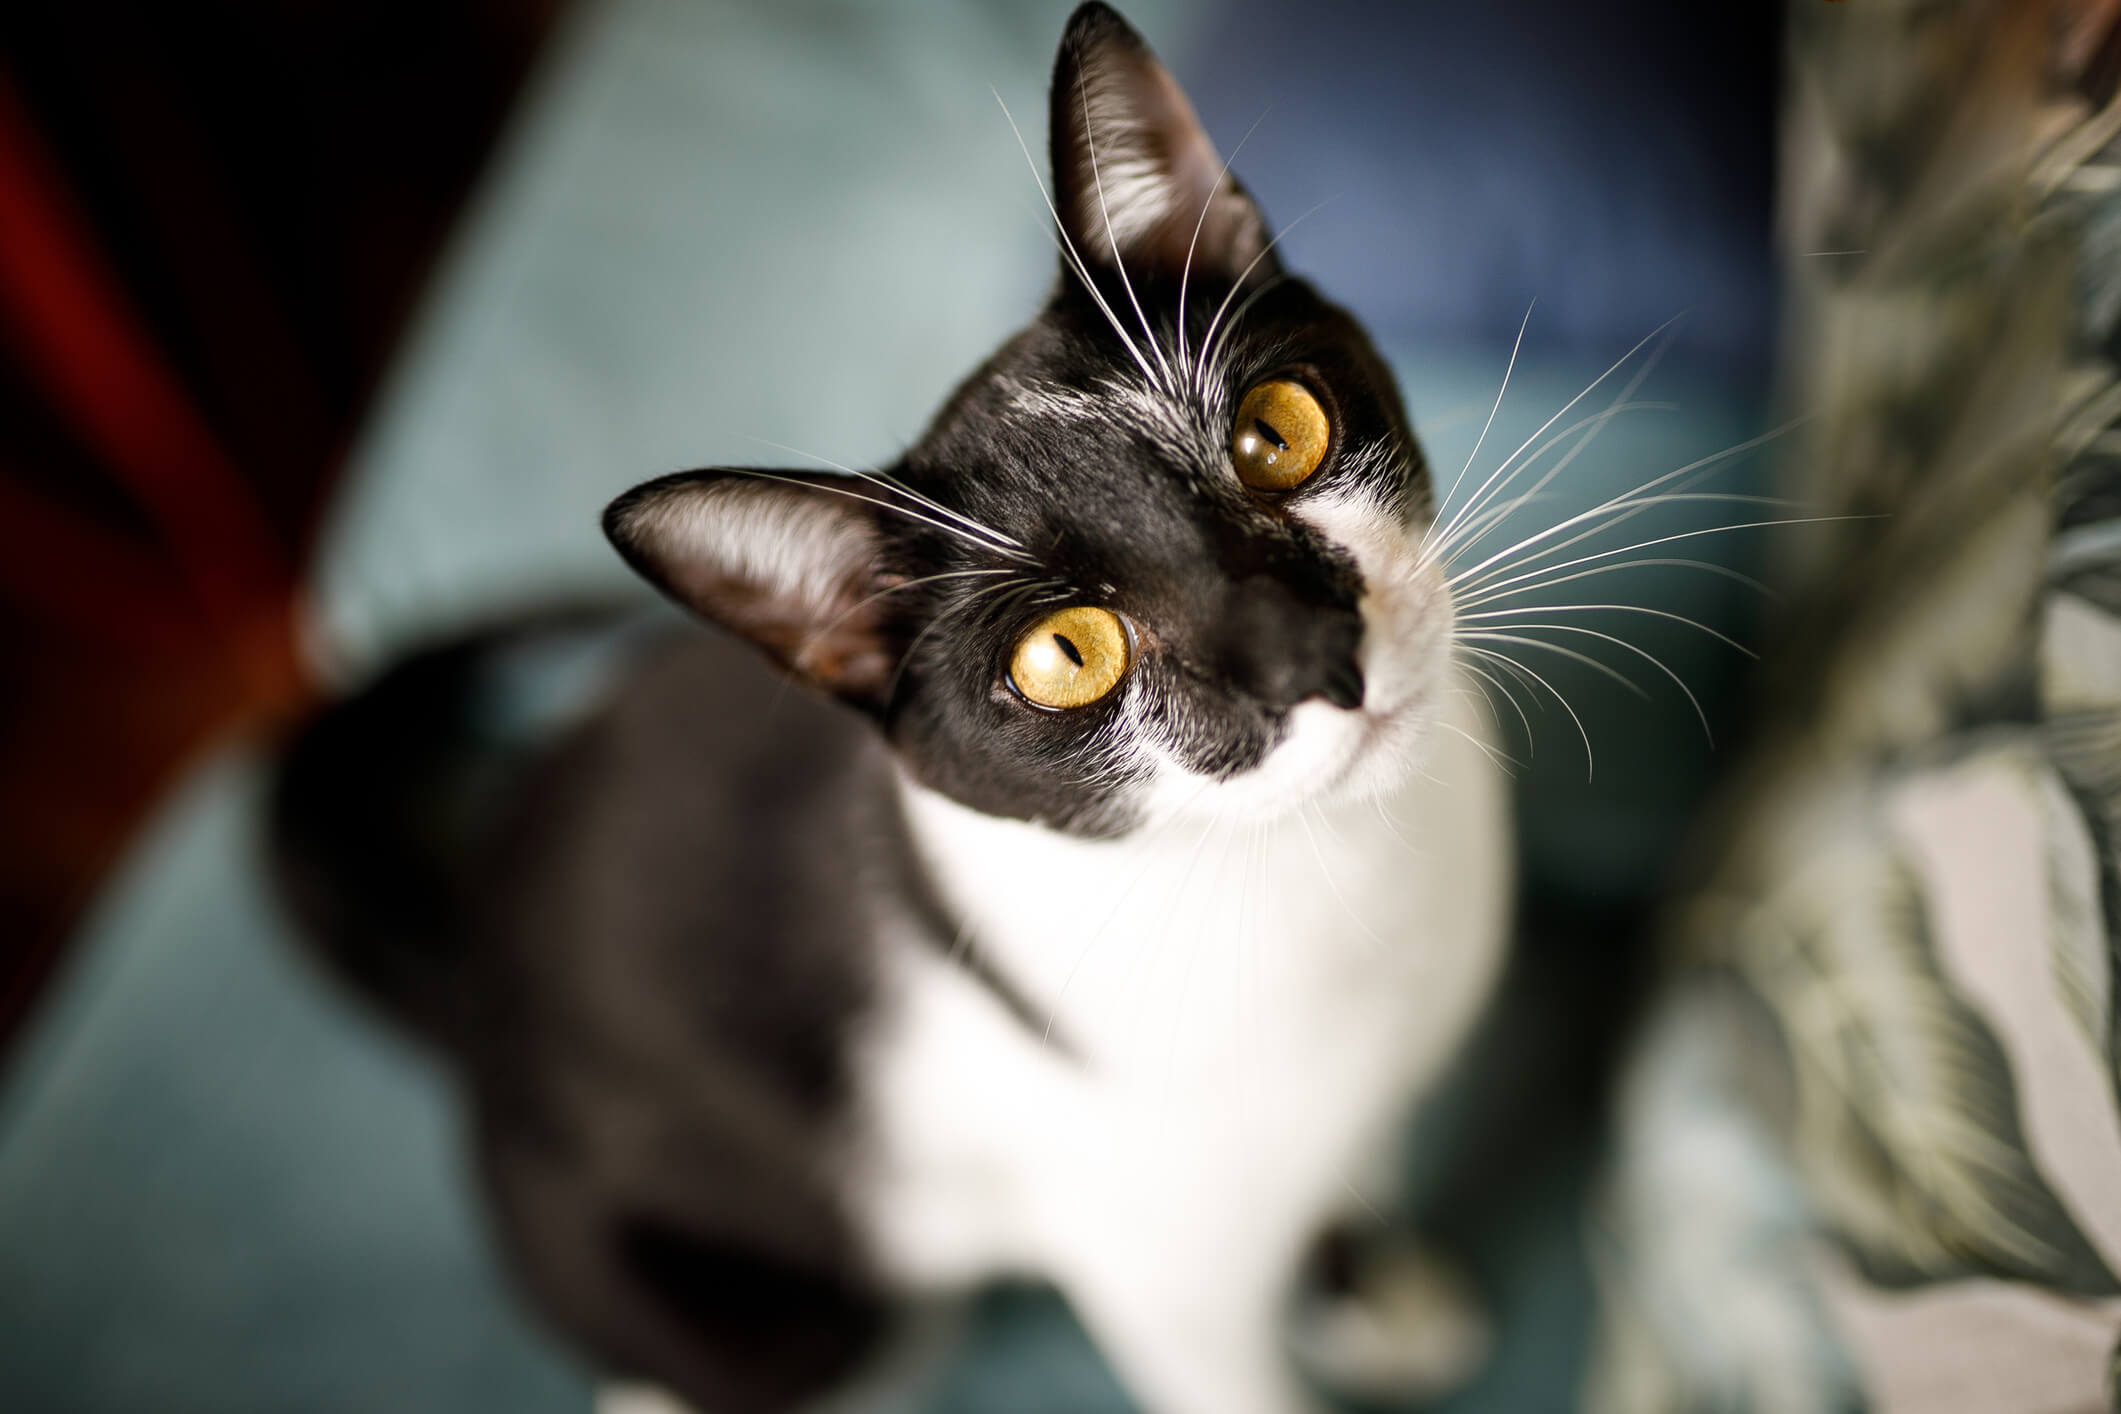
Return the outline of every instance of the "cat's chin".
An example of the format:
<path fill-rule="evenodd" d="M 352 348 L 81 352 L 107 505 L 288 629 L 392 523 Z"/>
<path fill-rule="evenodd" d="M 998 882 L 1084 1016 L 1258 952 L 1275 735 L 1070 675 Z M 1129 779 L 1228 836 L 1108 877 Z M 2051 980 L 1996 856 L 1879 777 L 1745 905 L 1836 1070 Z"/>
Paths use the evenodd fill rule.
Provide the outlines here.
<path fill-rule="evenodd" d="M 1293 709 L 1283 739 L 1256 769 L 1218 781 L 1166 761 L 1155 771 L 1140 810 L 1144 825 L 1181 818 L 1268 821 L 1311 808 L 1329 808 L 1391 796 L 1417 774 L 1435 735 L 1436 704 L 1431 693 L 1420 690 L 1390 702 L 1347 711 L 1316 700 Z"/>

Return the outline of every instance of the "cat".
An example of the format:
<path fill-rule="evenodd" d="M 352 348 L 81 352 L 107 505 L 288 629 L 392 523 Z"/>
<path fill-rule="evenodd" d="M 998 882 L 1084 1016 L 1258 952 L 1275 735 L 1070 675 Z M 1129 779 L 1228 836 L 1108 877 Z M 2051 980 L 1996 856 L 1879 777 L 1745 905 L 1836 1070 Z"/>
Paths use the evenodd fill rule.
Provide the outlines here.
<path fill-rule="evenodd" d="M 1312 1249 L 1349 1208 L 1383 1198 L 1372 1175 L 1483 1006 L 1503 958 L 1510 877 L 1506 791 L 1453 665 L 1453 601 L 1427 534 L 1438 497 L 1389 371 L 1355 320 L 1283 269 L 1264 220 L 1139 34 L 1097 2 L 1068 20 L 1051 84 L 1051 202 L 1062 272 L 1044 308 L 960 386 L 905 455 L 874 474 L 715 469 L 661 477 L 620 496 L 603 524 L 628 564 L 712 629 L 557 616 L 430 649 L 322 717 L 288 751 L 273 806 L 279 871 L 296 913 L 336 967 L 453 1066 L 502 1249 L 542 1314 L 605 1365 L 714 1414 L 801 1408 L 880 1359 L 903 1311 L 1014 1274 L 1053 1281 L 1141 1405 L 1158 1414 L 1294 1414 L 1316 1404 L 1290 1349 L 1289 1312 Z M 604 657 L 613 685 L 552 742 L 496 728 L 491 705 L 526 664 Z"/>

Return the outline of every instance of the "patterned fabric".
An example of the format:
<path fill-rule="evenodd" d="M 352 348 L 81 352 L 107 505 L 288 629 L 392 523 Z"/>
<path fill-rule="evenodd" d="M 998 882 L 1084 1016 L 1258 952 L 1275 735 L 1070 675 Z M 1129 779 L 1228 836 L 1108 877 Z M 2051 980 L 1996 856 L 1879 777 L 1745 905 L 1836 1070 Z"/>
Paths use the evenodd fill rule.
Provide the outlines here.
<path fill-rule="evenodd" d="M 1784 468 L 1799 514 L 1847 515 L 1784 565 L 1786 629 L 1762 676 L 1761 731 L 1666 922 L 1677 971 L 1632 1062 L 1593 1258 L 1601 1274 L 1603 1340 L 1587 1403 L 1614 1414 L 1667 1410 L 2075 1411 L 2121 1407 L 2121 1013 L 2115 1005 L 2121 885 L 2121 107 L 2115 97 L 2116 5 L 2060 0 L 1794 0 L 1783 232 L 1790 261 L 1787 392 L 1810 415 Z"/>

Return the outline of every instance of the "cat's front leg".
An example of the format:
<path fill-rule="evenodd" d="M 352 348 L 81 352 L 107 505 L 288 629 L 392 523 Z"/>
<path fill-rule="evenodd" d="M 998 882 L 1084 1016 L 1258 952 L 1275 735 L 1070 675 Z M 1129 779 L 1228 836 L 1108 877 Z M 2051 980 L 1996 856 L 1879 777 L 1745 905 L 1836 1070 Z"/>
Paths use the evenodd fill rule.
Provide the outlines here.
<path fill-rule="evenodd" d="M 593 1414 L 700 1414 L 696 1410 L 662 1388 L 647 1384 L 631 1382 L 606 1382 L 597 1388 Z"/>
<path fill-rule="evenodd" d="M 1211 1260 L 1187 1264 L 1183 1270 L 1151 1271 L 1141 1264 L 1117 1263 L 1110 1271 L 1070 1282 L 1067 1292 L 1089 1332 L 1140 1405 L 1151 1414 L 1321 1414 L 1324 1408 L 1304 1387 L 1285 1352 L 1282 1336 L 1286 1285 L 1237 1278 Z"/>
<path fill-rule="evenodd" d="M 1147 1414 L 1313 1414 L 1325 1407 L 1308 1391 L 1286 1348 L 1287 1319 L 1307 1243 L 1303 1209 L 1287 1194 L 1247 1180 L 1242 1164 L 1210 1142 L 1184 1148 L 1125 1126 L 1096 1152 L 1133 1155 L 1137 1161 L 1079 1173 L 1065 1192 L 1053 1192 L 1056 1242 L 1044 1263 L 1103 1353 Z"/>
<path fill-rule="evenodd" d="M 1485 1366 L 1494 1343 L 1493 1327 L 1472 1284 L 1453 1264 L 1403 1227 L 1345 1219 L 1330 1226 L 1313 1251 L 1310 1273 L 1292 1314 L 1289 1343 L 1295 1362 L 1317 1386 L 1347 1400 L 1395 1407 L 1428 1402 L 1460 1388 Z"/>

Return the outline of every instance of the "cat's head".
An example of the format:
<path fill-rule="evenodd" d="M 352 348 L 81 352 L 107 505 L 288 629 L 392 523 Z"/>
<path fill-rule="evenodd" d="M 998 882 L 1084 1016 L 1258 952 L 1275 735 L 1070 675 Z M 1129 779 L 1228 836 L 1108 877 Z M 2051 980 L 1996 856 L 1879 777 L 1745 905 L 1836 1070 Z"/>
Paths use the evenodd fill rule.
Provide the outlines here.
<path fill-rule="evenodd" d="M 1174 814 L 1240 812 L 1255 817 L 1396 785 L 1415 764 L 1447 692 L 1451 608 L 1440 569 L 1418 551 L 1434 505 L 1428 473 L 1388 371 L 1355 320 L 1281 269 L 1260 211 L 1228 173 L 1176 84 L 1124 20 L 1094 2 L 1073 14 L 1057 56 L 1051 102 L 1052 201 L 1064 250 L 1059 284 L 1044 309 L 953 394 L 924 435 L 895 465 L 864 476 L 719 468 L 665 477 L 630 490 L 607 510 L 605 528 L 628 562 L 674 598 L 756 643 L 792 673 L 874 717 L 915 779 L 978 810 L 1106 835 Z"/>

